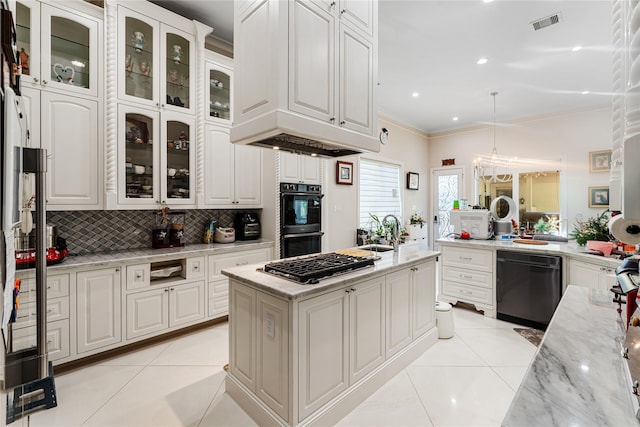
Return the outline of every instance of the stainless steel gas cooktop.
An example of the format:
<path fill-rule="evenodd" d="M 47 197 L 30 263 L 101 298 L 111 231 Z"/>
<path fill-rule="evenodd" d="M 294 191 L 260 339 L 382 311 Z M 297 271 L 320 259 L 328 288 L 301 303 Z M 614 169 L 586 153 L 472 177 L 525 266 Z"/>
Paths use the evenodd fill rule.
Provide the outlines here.
<path fill-rule="evenodd" d="M 318 284 L 320 279 L 374 265 L 374 259 L 335 253 L 328 253 L 307 257 L 281 261 L 266 264 L 263 270 L 267 273 L 277 275 L 298 282 L 305 284 Z"/>

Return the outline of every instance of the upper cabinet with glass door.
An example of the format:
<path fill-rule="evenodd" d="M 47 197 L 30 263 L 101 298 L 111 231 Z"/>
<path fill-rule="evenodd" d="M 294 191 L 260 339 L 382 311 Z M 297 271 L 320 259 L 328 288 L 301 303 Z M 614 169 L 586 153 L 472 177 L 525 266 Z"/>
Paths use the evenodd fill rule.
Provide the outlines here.
<path fill-rule="evenodd" d="M 194 114 L 194 100 L 196 79 L 195 66 L 195 39 L 193 35 L 160 22 L 144 14 L 119 5 L 118 10 L 118 95 L 120 100 L 147 106 Z"/>
<path fill-rule="evenodd" d="M 16 3 L 16 14 L 17 47 L 22 65 L 22 83 L 27 87 L 56 90 L 98 97 L 98 50 L 100 23 L 94 18 L 77 11 L 68 11 L 63 8 L 35 1 L 26 0 Z"/>
<path fill-rule="evenodd" d="M 206 97 L 205 104 L 206 118 L 211 121 L 230 125 L 233 119 L 231 113 L 232 109 L 233 79 L 233 63 L 231 59 L 213 52 L 207 52 L 205 64 L 205 82 L 209 87 L 205 89 Z"/>

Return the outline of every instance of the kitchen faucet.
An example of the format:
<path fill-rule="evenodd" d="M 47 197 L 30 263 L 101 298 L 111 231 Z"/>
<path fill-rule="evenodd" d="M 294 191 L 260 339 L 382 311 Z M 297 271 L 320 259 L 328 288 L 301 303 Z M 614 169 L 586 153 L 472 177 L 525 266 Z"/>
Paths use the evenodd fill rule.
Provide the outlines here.
<path fill-rule="evenodd" d="M 395 223 L 395 224 L 392 237 L 393 241 L 394 252 L 398 252 L 399 248 L 399 245 L 400 223 L 398 219 L 395 215 L 391 214 L 389 214 L 384 217 L 381 224 L 385 224 L 388 220 L 386 219 L 390 217 L 394 219 Z"/>

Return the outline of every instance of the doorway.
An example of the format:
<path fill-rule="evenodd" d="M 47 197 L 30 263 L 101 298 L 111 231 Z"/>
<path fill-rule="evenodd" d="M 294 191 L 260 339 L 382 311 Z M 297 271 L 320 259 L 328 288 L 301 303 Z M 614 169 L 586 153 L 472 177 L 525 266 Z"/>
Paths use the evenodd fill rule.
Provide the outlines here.
<path fill-rule="evenodd" d="M 450 223 L 450 212 L 453 207 L 454 200 L 460 200 L 463 190 L 463 178 L 464 174 L 462 168 L 447 168 L 445 169 L 432 169 L 432 211 L 433 225 L 431 228 L 431 242 L 434 250 L 439 250 L 439 245 L 436 240 L 445 237 L 453 232 L 453 227 Z"/>

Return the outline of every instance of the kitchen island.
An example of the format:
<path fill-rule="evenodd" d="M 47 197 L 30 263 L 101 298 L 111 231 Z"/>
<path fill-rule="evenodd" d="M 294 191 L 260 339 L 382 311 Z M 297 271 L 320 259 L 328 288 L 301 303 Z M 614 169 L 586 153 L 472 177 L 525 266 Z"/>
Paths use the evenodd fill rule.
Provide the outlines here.
<path fill-rule="evenodd" d="M 306 285 L 263 272 L 264 264 L 236 267 L 222 271 L 230 280 L 230 301 L 229 324 L 230 346 L 229 370 L 226 380 L 226 392 L 260 425 L 333 425 L 436 342 L 435 313 L 435 260 L 440 253 L 400 247 L 400 251 L 375 254 L 374 265 L 318 280 L 318 284 Z"/>
<path fill-rule="evenodd" d="M 558 307 L 533 360 L 502 423 L 506 427 L 530 426 L 535 427 L 594 426 L 640 426 L 640 421 L 635 416 L 637 405 L 632 403 L 631 384 L 621 352 L 624 340 L 623 324 L 608 291 L 569 286 Z"/>

